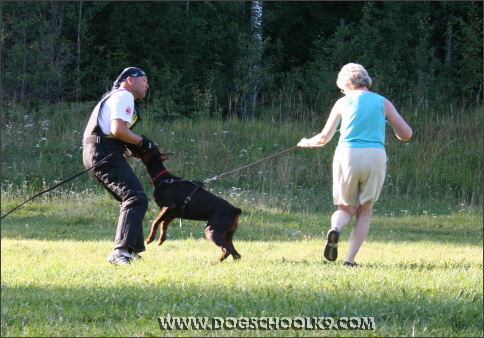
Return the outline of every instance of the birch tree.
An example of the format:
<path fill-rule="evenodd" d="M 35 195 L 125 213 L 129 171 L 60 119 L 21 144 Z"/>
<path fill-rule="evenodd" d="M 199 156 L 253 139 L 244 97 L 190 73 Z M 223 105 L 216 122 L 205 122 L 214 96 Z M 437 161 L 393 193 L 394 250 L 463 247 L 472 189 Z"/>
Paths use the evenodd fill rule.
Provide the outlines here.
<path fill-rule="evenodd" d="M 260 88 L 261 76 L 260 72 L 262 52 L 262 20 L 263 8 L 262 1 L 252 1 L 251 8 L 251 29 L 253 46 L 252 47 L 252 64 L 249 70 L 249 90 L 250 116 L 252 118 L 254 117 L 257 104 L 258 94 Z"/>
<path fill-rule="evenodd" d="M 81 70 L 80 72 L 81 58 L 81 44 L 82 22 L 82 6 L 83 2 L 81 1 L 79 2 L 78 17 L 77 38 L 77 56 L 76 73 L 75 86 L 75 93 L 76 101 L 80 100 L 81 89 L 80 82 L 80 78 Z"/>

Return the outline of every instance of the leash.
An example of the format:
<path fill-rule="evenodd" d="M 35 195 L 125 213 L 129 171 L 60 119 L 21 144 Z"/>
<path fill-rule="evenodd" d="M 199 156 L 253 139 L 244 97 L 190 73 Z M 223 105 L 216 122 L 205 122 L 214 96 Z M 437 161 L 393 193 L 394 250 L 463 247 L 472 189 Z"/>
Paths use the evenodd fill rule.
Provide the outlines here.
<path fill-rule="evenodd" d="M 91 167 L 57 184 L 48 189 L 41 192 L 33 196 L 7 213 L 1 217 L 2 220 L 8 215 L 22 206 L 31 200 L 58 187 L 59 186 L 68 182 L 93 169 L 107 162 L 112 156 L 112 154 L 110 154 L 95 164 Z"/>
<path fill-rule="evenodd" d="M 273 158 L 279 156 L 283 154 L 292 151 L 300 146 L 295 146 L 264 158 L 236 169 L 230 171 L 219 175 L 212 178 L 207 179 L 202 182 L 194 182 L 190 180 L 183 179 L 179 180 L 170 180 L 166 182 L 159 182 L 167 184 L 179 182 L 185 182 L 183 181 L 189 182 L 195 185 L 194 189 L 191 192 L 185 199 L 181 208 L 180 223 L 180 227 L 182 227 L 182 221 L 184 212 L 187 206 L 191 200 L 193 196 L 199 189 L 203 187 L 204 184 L 214 180 L 216 180 L 228 175 L 232 174 L 236 172 L 253 166 L 262 162 Z M 169 170 L 165 170 L 155 176 L 149 184 L 154 184 L 157 178 L 158 178 L 164 173 Z"/>
<path fill-rule="evenodd" d="M 299 146 L 294 146 L 294 147 L 287 149 L 277 153 L 251 163 L 236 169 L 230 171 L 208 179 L 204 180 L 203 183 L 207 183 L 211 181 L 219 179 L 223 177 L 234 173 L 243 169 L 245 169 L 253 166 L 262 162 L 273 158 L 296 149 L 297 148 L 299 148 Z"/>
<path fill-rule="evenodd" d="M 190 195 L 185 201 L 183 211 L 186 207 L 186 206 L 190 201 L 193 195 L 203 184 L 211 181 L 216 180 L 244 169 L 251 167 L 260 163 L 296 149 L 300 146 L 295 146 L 290 148 L 269 156 L 246 165 L 236 169 L 230 171 L 205 180 L 199 185 L 197 185 Z M 95 164 L 91 167 L 79 173 L 74 175 L 51 187 L 33 196 L 10 211 L 1 217 L 2 220 L 7 216 L 31 200 L 56 188 L 72 180 L 93 169 L 107 162 L 112 156 L 112 154 L 110 154 Z"/>

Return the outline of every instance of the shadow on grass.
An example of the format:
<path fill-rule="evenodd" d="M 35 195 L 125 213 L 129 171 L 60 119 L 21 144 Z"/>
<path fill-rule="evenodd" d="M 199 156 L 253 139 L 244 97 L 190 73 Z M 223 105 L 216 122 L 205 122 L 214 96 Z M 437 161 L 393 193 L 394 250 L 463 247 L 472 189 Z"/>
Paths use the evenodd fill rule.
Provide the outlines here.
<path fill-rule="evenodd" d="M 50 214 L 46 215 L 34 213 L 28 216 L 10 216 L 3 221 L 1 227 L 2 238 L 91 241 L 92 240 L 113 240 L 115 233 L 117 219 L 115 214 L 105 215 L 99 220 L 91 216 Z M 374 217 L 369 234 L 369 239 L 382 242 L 405 241 L 415 242 L 422 241 L 451 243 L 482 244 L 483 229 L 480 216 L 476 215 L 462 223 L 459 218 L 454 220 L 448 216 L 417 218 Z M 324 239 L 329 226 L 320 224 L 321 215 L 302 215 L 283 213 L 274 215 L 270 214 L 253 214 L 242 215 L 239 221 L 239 227 L 234 236 L 234 244 L 238 241 L 295 241 L 315 239 Z M 179 219 L 175 219 L 168 228 L 168 239 L 205 238 L 204 232 L 205 222 L 183 220 L 183 227 L 179 227 Z M 342 230 L 342 240 L 348 240 L 353 222 Z M 145 218 L 144 234 L 147 236 L 152 218 Z"/>
<path fill-rule="evenodd" d="M 374 317 L 377 331 L 314 331 L 308 330 L 256 331 L 232 330 L 230 334 L 241 336 L 280 335 L 296 336 L 324 335 L 351 336 L 410 336 L 413 328 L 417 334 L 440 336 L 482 336 L 482 298 L 475 294 L 465 292 L 458 297 L 432 294 L 432 290 L 402 289 L 398 286 L 384 286 L 377 295 L 372 291 L 345 292 L 343 287 L 320 287 L 316 290 L 298 286 L 280 285 L 276 282 L 256 288 L 246 288 L 240 284 L 231 288 L 221 287 L 215 283 L 208 285 L 198 285 L 193 281 L 180 281 L 160 280 L 148 283 L 141 275 L 138 285 L 89 288 L 27 285 L 19 287 L 2 286 L 2 336 L 119 336 L 228 335 L 222 331 L 180 331 L 160 330 L 157 319 L 161 316 L 234 317 L 286 317 L 309 316 L 342 317 L 365 316 Z"/>

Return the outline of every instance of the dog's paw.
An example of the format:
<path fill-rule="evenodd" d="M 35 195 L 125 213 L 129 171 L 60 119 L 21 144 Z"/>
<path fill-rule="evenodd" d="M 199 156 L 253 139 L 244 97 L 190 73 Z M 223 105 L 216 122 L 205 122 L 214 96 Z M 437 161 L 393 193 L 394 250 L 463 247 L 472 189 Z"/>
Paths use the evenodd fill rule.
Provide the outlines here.
<path fill-rule="evenodd" d="M 166 233 L 161 233 L 159 238 L 158 241 L 158 246 L 162 245 L 166 239 Z"/>

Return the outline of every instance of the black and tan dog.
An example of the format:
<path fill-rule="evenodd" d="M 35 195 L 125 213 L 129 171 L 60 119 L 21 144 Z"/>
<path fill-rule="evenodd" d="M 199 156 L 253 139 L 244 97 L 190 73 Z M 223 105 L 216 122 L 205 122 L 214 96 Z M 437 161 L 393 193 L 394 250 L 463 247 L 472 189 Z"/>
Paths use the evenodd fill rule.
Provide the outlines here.
<path fill-rule="evenodd" d="M 152 223 L 150 233 L 146 240 L 147 245 L 152 242 L 161 223 L 161 231 L 158 241 L 159 246 L 166 240 L 166 230 L 169 224 L 176 218 L 180 218 L 189 220 L 206 221 L 205 234 L 206 238 L 221 248 L 222 253 L 218 261 L 224 261 L 230 254 L 235 259 L 240 259 L 241 255 L 235 249 L 232 241 L 233 235 L 237 229 L 239 217 L 242 211 L 223 199 L 203 189 L 201 183 L 181 178 L 170 173 L 165 167 L 163 163 L 171 155 L 149 152 L 141 152 L 139 148 L 131 145 L 127 145 L 128 151 L 134 156 L 141 159 L 152 179 L 151 183 L 155 186 L 154 198 L 161 211 Z"/>

